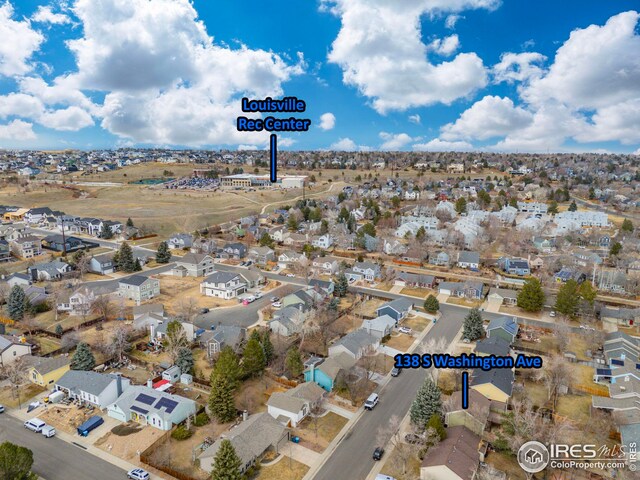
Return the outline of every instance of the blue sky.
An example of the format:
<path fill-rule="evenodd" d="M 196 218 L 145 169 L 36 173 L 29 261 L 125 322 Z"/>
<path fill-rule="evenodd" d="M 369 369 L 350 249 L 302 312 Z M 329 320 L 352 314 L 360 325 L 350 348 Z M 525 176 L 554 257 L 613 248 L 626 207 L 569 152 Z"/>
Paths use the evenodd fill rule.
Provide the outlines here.
<path fill-rule="evenodd" d="M 314 0 L 249 1 L 167 0 L 74 0 L 50 2 L 15 0 L 0 7 L 0 47 L 0 148 L 111 148 L 121 146 L 148 146 L 264 149 L 269 135 L 238 133 L 234 127 L 242 95 L 253 97 L 293 95 L 305 99 L 313 125 L 309 132 L 281 135 L 280 148 L 362 150 L 597 151 L 640 152 L 640 33 L 637 1 L 525 2 L 513 0 Z"/>

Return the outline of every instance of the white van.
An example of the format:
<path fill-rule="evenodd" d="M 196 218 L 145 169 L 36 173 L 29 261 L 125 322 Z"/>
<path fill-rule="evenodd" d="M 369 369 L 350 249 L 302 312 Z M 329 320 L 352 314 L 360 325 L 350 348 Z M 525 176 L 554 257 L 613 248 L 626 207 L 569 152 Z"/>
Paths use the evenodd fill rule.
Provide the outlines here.
<path fill-rule="evenodd" d="M 45 425 L 41 430 L 42 435 L 46 437 L 46 438 L 50 438 L 56 435 L 56 431 L 54 427 L 49 425 Z"/>
<path fill-rule="evenodd" d="M 377 405 L 379 401 L 379 397 L 377 393 L 372 393 L 365 402 L 364 404 L 364 408 L 368 410 L 373 410 L 373 408 Z"/>
<path fill-rule="evenodd" d="M 46 423 L 38 418 L 34 418 L 30 420 L 29 420 L 24 423 L 24 427 L 34 432 L 39 433 L 43 430 L 41 429 L 46 426 Z"/>

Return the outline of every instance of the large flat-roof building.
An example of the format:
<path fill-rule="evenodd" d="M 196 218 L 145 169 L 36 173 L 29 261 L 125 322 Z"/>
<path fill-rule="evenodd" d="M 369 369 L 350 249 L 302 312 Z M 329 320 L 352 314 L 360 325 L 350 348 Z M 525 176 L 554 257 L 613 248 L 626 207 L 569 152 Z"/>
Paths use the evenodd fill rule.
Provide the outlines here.
<path fill-rule="evenodd" d="M 267 187 L 296 188 L 302 188 L 306 182 L 307 176 L 301 175 L 287 175 L 279 176 L 276 182 L 272 183 L 269 175 L 243 174 L 235 174 L 221 177 L 221 187 L 239 187 L 243 188 L 258 187 Z"/>

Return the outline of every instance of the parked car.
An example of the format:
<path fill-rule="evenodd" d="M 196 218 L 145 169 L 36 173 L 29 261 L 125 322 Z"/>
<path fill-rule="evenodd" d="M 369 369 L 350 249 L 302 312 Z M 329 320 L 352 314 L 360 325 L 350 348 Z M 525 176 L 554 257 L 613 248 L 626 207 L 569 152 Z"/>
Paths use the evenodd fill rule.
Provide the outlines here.
<path fill-rule="evenodd" d="M 277 296 L 272 296 L 270 299 L 271 302 L 276 302 L 280 300 L 281 299 Z"/>
<path fill-rule="evenodd" d="M 210 309 L 209 311 L 209 308 L 205 308 L 207 307 L 201 309 L 201 314 L 204 314 L 209 313 Z"/>
<path fill-rule="evenodd" d="M 263 293 L 259 291 L 255 292 L 254 295 L 255 299 L 258 299 L 262 297 Z"/>
<path fill-rule="evenodd" d="M 291 273 L 289 273 L 285 276 L 290 278 L 295 277 L 295 275 Z"/>
<path fill-rule="evenodd" d="M 372 393 L 365 402 L 364 407 L 365 409 L 369 410 L 373 410 L 378 403 L 379 402 L 379 398 L 378 394 L 374 393 Z"/>
<path fill-rule="evenodd" d="M 0 405 L 0 413 L 4 413 L 5 411 L 5 407 L 2 405 Z"/>
<path fill-rule="evenodd" d="M 550 317 L 554 317 L 556 316 L 556 312 L 555 311 L 551 311 L 549 314 Z"/>
<path fill-rule="evenodd" d="M 150 474 L 145 470 L 140 468 L 136 468 L 131 470 L 127 473 L 127 478 L 131 480 L 149 480 L 150 478 Z"/>
<path fill-rule="evenodd" d="M 50 425 L 46 425 L 42 428 L 41 432 L 44 437 L 49 438 L 50 438 L 56 435 L 56 431 L 54 427 Z"/>
<path fill-rule="evenodd" d="M 280 308 L 282 307 L 282 303 L 280 301 L 276 301 L 271 304 L 273 308 Z"/>
<path fill-rule="evenodd" d="M 36 433 L 40 433 L 43 427 L 47 425 L 46 424 L 45 422 L 38 418 L 34 418 L 24 422 L 24 427 Z"/>
<path fill-rule="evenodd" d="M 392 377 L 396 377 L 401 373 L 401 369 L 397 367 L 394 367 L 391 371 L 391 375 Z"/>
<path fill-rule="evenodd" d="M 400 333 L 407 334 L 409 335 L 413 333 L 412 332 L 411 328 L 404 326 L 402 326 L 398 329 Z"/>
<path fill-rule="evenodd" d="M 376 447 L 373 453 L 373 460 L 377 461 L 381 460 L 382 457 L 384 453 L 384 448 L 380 447 Z"/>

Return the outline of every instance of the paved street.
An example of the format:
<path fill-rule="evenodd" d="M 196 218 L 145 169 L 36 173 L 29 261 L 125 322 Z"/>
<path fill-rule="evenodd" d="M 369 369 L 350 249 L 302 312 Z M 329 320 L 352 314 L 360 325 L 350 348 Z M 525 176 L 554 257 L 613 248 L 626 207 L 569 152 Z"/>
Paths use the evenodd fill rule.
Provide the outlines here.
<path fill-rule="evenodd" d="M 49 439 L 25 429 L 20 421 L 4 413 L 0 418 L 0 442 L 8 441 L 32 449 L 34 456 L 34 462 L 33 471 L 46 480 L 62 480 L 77 479 L 110 480 L 126 478 L 126 471 L 119 468 L 81 449 L 54 437 Z"/>
<path fill-rule="evenodd" d="M 427 372 L 421 369 L 409 370 L 404 371 L 401 375 L 391 380 L 380 392 L 380 402 L 372 412 L 365 412 L 338 446 L 336 450 L 316 474 L 314 478 L 318 480 L 333 480 L 343 478 L 362 480 L 366 478 L 374 465 L 372 455 L 376 445 L 376 439 L 378 430 L 381 425 L 386 425 L 392 416 L 396 415 L 401 419 L 406 415 L 418 389 L 423 382 Z M 443 305 L 441 318 L 426 335 L 425 340 L 444 337 L 448 345 L 453 340 L 461 328 L 466 310 L 459 308 L 451 308 Z"/>
<path fill-rule="evenodd" d="M 168 271 L 174 267 L 175 263 L 170 263 L 151 269 L 133 273 L 126 275 L 120 278 L 128 277 L 134 275 L 138 275 L 146 277 Z M 83 285 L 90 286 L 94 286 L 98 285 L 104 287 L 108 286 L 112 287 L 115 291 L 118 287 L 118 283 L 119 279 L 110 279 L 108 280 L 100 280 L 88 282 L 84 282 Z"/>

